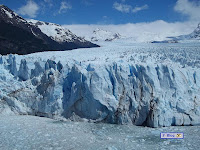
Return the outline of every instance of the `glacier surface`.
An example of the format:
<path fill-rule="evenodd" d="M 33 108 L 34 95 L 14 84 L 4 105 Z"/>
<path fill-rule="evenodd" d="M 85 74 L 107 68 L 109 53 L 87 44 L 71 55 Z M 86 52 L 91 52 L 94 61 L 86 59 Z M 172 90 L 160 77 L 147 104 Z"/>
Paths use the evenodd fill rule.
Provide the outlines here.
<path fill-rule="evenodd" d="M 48 52 L 36 53 L 22 56 L 18 55 L 14 55 L 0 56 L 0 114 L 25 114 L 55 118 L 68 118 L 75 121 L 84 120 L 95 122 L 142 125 L 153 127 L 189 125 L 200 125 L 200 44 L 141 44 L 125 43 L 119 41 L 104 45 L 100 48 L 83 49 L 79 49 L 71 51 L 55 52 Z"/>

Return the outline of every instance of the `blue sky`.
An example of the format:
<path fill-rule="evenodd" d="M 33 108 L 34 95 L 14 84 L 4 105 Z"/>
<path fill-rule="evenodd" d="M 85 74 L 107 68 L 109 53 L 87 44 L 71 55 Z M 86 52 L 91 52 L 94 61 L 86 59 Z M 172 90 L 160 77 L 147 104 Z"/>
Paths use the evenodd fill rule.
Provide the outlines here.
<path fill-rule="evenodd" d="M 32 18 L 43 21 L 52 22 L 60 24 L 124 24 L 131 23 L 148 22 L 152 22 L 158 20 L 163 20 L 167 22 L 182 22 L 190 20 L 200 20 L 200 0 L 0 0 L 0 3 L 5 5 L 14 10 L 19 14 L 25 18 Z"/>

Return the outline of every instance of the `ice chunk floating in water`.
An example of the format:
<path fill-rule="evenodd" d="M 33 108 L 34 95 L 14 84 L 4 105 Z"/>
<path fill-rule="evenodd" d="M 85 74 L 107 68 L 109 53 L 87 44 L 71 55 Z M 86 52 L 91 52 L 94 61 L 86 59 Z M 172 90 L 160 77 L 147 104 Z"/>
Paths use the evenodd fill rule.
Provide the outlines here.
<path fill-rule="evenodd" d="M 98 48 L 73 50 L 75 51 L 37 53 L 23 56 L 14 55 L 4 56 L 0 56 L 0 113 L 5 114 L 11 113 L 22 114 L 28 114 L 53 118 L 58 117 L 63 117 L 75 120 L 87 119 L 93 122 L 101 122 L 123 124 L 145 125 L 152 127 L 168 126 L 177 125 L 200 125 L 200 70 L 199 66 L 200 54 L 199 44 L 194 45 L 186 44 L 145 44 L 141 45 L 123 44 L 119 42 Z"/>
<path fill-rule="evenodd" d="M 37 117 L 33 116 L 4 116 L 0 115 L 1 122 L 0 127 L 1 133 L 0 138 L 4 140 L 0 140 L 0 149 L 6 150 L 9 149 L 25 149 L 29 150 L 34 149 L 48 149 L 58 150 L 63 149 L 70 150 L 68 149 L 83 150 L 92 150 L 96 149 L 101 150 L 141 150 L 159 150 L 163 149 L 178 150 L 198 150 L 200 145 L 200 136 L 199 138 L 200 131 L 199 127 L 195 126 L 185 127 L 171 127 L 159 128 L 155 129 L 130 125 L 122 125 L 122 126 L 111 124 L 98 123 L 98 124 L 82 122 L 60 121 L 53 120 L 46 118 Z M 160 139 L 160 132 L 184 132 L 185 138 L 183 139 Z"/>

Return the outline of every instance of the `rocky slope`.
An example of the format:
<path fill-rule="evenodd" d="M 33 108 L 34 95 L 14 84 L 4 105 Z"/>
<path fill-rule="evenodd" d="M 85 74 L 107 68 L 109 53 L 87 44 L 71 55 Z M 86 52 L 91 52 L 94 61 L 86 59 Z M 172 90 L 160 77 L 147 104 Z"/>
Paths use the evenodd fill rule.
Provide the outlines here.
<path fill-rule="evenodd" d="M 69 30 L 65 28 L 64 28 L 60 25 L 53 23 L 44 22 L 31 19 L 29 20 L 27 20 L 30 24 L 35 26 L 37 27 L 45 34 L 53 40 L 58 42 L 60 43 L 71 42 L 71 43 L 73 42 L 81 44 L 82 43 L 87 43 L 87 41 L 83 38 L 79 37 L 74 34 Z"/>
<path fill-rule="evenodd" d="M 199 45 L 168 45 L 158 46 L 153 44 L 143 45 L 118 45 L 114 44 L 106 47 L 90 49 L 84 49 L 88 53 L 87 58 L 84 54 L 80 55 L 83 49 L 76 50 L 72 51 L 60 52 L 37 53 L 24 56 L 14 55 L 4 56 L 0 57 L 0 114 L 27 114 L 55 118 L 60 117 L 69 118 L 72 120 L 87 120 L 93 122 L 101 122 L 123 124 L 146 125 L 151 127 L 155 127 L 177 125 L 200 125 L 200 70 Z"/>
<path fill-rule="evenodd" d="M 0 33 L 0 54 L 4 54 L 3 55 L 12 53 L 21 54 L 27 54 L 37 52 L 55 50 L 69 50 L 77 48 L 82 48 L 97 47 L 97 45 L 84 40 L 78 37 L 71 33 L 71 36 L 73 36 L 73 40 L 69 41 L 65 41 L 65 40 L 59 42 L 53 38 L 49 37 L 49 36 L 42 32 L 38 26 L 31 24 L 24 19 L 18 15 L 13 11 L 7 7 L 3 5 L 0 5 L 0 24 L 1 28 Z"/>

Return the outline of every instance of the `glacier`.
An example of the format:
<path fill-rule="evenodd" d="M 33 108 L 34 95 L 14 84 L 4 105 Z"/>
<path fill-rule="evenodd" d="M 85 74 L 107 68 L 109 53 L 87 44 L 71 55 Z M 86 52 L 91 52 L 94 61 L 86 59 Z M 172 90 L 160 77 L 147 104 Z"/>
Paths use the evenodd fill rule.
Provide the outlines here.
<path fill-rule="evenodd" d="M 51 118 L 70 119 L 76 121 L 86 120 L 90 122 L 98 122 L 122 124 L 132 124 L 152 127 L 200 125 L 200 43 L 184 44 L 185 43 L 174 44 L 142 44 L 124 43 L 119 40 L 115 42 L 103 45 L 99 48 L 79 49 L 71 51 L 53 52 L 44 52 L 25 55 L 13 55 L 0 56 L 0 114 L 6 115 L 11 114 L 29 115 L 42 116 Z"/>

